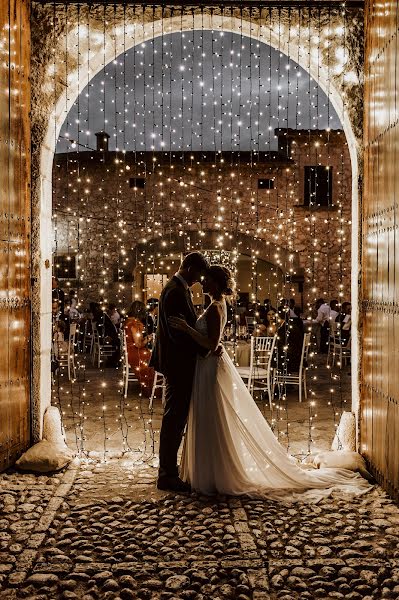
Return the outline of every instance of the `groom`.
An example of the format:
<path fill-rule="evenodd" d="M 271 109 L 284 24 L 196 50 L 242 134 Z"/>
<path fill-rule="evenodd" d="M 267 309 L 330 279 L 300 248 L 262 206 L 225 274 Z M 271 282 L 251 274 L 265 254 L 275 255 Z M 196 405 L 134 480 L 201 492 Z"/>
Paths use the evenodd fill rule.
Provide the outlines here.
<path fill-rule="evenodd" d="M 177 454 L 182 438 L 188 415 L 197 354 L 205 352 L 188 335 L 170 327 L 168 320 L 172 315 L 185 319 L 190 326 L 194 328 L 197 318 L 191 296 L 190 288 L 194 283 L 199 282 L 208 269 L 208 262 L 200 252 L 193 252 L 185 256 L 178 271 L 168 282 L 163 289 L 159 303 L 158 323 L 154 350 L 151 357 L 150 364 L 155 370 L 163 374 L 166 379 L 166 401 L 160 434 L 160 447 L 159 452 L 160 460 L 158 480 L 157 485 L 158 489 L 182 492 L 190 491 L 190 486 L 180 479 L 177 464 Z"/>

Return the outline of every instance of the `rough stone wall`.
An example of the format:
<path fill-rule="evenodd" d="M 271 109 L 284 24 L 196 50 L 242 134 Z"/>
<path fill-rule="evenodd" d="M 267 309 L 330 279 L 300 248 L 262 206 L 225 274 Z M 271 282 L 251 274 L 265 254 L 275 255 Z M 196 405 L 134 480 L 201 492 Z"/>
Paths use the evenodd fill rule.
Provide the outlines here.
<path fill-rule="evenodd" d="M 361 149 L 363 94 L 363 10 L 345 12 L 341 8 L 305 9 L 232 9 L 227 10 L 193 7 L 180 10 L 124 6 L 111 3 L 105 6 L 93 4 L 69 5 L 44 5 L 32 2 L 32 143 L 33 275 L 38 279 L 40 275 L 40 253 L 39 224 L 41 208 L 41 153 L 48 128 L 61 116 L 54 114 L 58 101 L 66 92 L 65 109 L 74 99 L 78 69 L 87 76 L 104 54 L 104 42 L 117 54 L 134 41 L 139 41 L 146 26 L 151 25 L 154 35 L 192 27 L 195 17 L 199 17 L 204 26 L 236 30 L 238 22 L 243 35 L 253 35 L 277 47 L 310 68 L 316 79 L 323 69 L 331 86 L 341 96 L 358 142 L 358 153 Z"/>
<path fill-rule="evenodd" d="M 51 251 L 50 246 L 51 167 L 57 134 L 70 108 L 77 98 L 82 75 L 93 76 L 102 66 L 103 57 L 109 62 L 118 54 L 149 37 L 193 28 L 224 29 L 259 39 L 290 56 L 311 73 L 329 95 L 343 120 L 343 124 L 351 143 L 351 155 L 357 152 L 359 172 L 361 174 L 363 87 L 363 11 L 343 10 L 342 5 L 334 9 L 300 9 L 226 10 L 189 7 L 182 9 L 155 9 L 143 5 L 134 8 L 112 3 L 104 5 L 88 4 L 42 4 L 33 2 L 31 23 L 32 35 L 32 62 L 31 67 L 32 101 L 31 123 L 32 127 L 32 278 L 32 303 L 33 311 L 32 332 L 34 356 L 39 357 L 38 364 L 34 367 L 33 390 L 34 403 L 44 408 L 50 404 L 50 343 L 51 309 L 47 291 L 50 284 Z"/>
<path fill-rule="evenodd" d="M 95 299 L 101 296 L 112 300 L 129 297 L 132 289 L 140 295 L 142 288 L 140 272 L 163 272 L 161 261 L 176 254 L 175 238 L 183 239 L 183 249 L 207 247 L 207 240 L 201 241 L 201 234 L 212 231 L 217 233 L 213 243 L 217 247 L 236 247 L 241 254 L 265 260 L 285 273 L 304 277 L 304 301 L 312 302 L 316 296 L 336 297 L 342 288 L 346 299 L 350 294 L 350 251 L 351 169 L 348 150 L 343 132 L 298 132 L 290 130 L 279 135 L 281 151 L 253 157 L 249 153 L 216 155 L 212 153 L 150 153 L 78 152 L 56 155 L 53 170 L 54 246 L 55 253 L 76 255 L 80 281 L 70 281 L 71 287 L 79 286 L 81 300 Z M 333 208 L 312 210 L 304 206 L 304 165 L 325 165 L 331 167 L 333 179 Z M 258 179 L 273 179 L 274 189 L 258 189 Z M 145 188 L 133 187 L 135 178 L 145 179 Z M 289 293 L 292 286 L 282 289 L 280 279 L 278 292 Z M 160 250 L 154 251 L 153 241 L 161 241 Z M 200 233 L 197 241 L 192 241 L 191 232 Z M 136 280 L 135 285 L 130 282 L 134 271 Z M 258 246 L 252 243 L 257 238 Z"/>
<path fill-rule="evenodd" d="M 286 246 L 293 249 L 300 254 L 300 264 L 304 268 L 305 282 L 305 301 L 311 303 L 315 297 L 350 299 L 351 291 L 351 205 L 352 189 L 351 164 L 346 142 L 342 131 L 329 133 L 325 132 L 320 135 L 302 133 L 298 135 L 293 131 L 290 135 L 290 155 L 297 165 L 292 173 L 292 194 L 294 198 L 294 213 L 295 225 L 287 231 L 293 243 L 287 238 Z M 300 205 L 305 183 L 305 166 L 314 166 L 317 165 L 329 165 L 332 170 L 332 192 L 333 208 L 329 210 L 319 209 L 310 213 L 307 208 L 295 206 L 298 195 Z"/>

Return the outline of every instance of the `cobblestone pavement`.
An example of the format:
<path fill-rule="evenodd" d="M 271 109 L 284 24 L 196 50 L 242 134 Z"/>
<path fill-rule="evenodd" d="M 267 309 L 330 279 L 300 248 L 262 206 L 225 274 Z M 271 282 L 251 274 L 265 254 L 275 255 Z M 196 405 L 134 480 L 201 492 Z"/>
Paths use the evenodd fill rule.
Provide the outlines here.
<path fill-rule="evenodd" d="M 155 469 L 150 464 L 134 462 L 135 456 L 103 463 L 88 461 L 76 462 L 63 474 L 51 477 L 9 474 L 0 475 L 1 544 L 0 599 L 28 598 L 36 600 L 81 598 L 85 600 L 106 599 L 229 599 L 248 600 L 325 598 L 366 599 L 399 598 L 399 508 L 378 488 L 367 495 L 354 499 L 341 495 L 321 501 L 318 505 L 300 504 L 285 505 L 271 501 L 220 497 L 212 498 L 166 494 L 155 490 Z"/>
<path fill-rule="evenodd" d="M 130 384 L 127 400 L 123 398 L 121 392 L 121 374 L 119 370 L 105 368 L 100 370 L 92 366 L 90 360 L 80 356 L 79 362 L 84 361 L 85 369 L 79 371 L 79 378 L 73 383 L 67 382 L 65 373 L 61 372 L 53 387 L 53 403 L 61 410 L 69 447 L 78 451 L 82 447 L 93 456 L 115 457 L 127 448 L 146 450 L 157 449 L 162 412 L 161 400 L 155 400 L 153 410 L 149 410 L 149 398 L 139 396 L 137 384 Z M 311 402 L 298 403 L 298 389 L 289 390 L 286 401 L 275 401 L 271 412 L 266 397 L 262 401 L 257 395 L 258 405 L 268 422 L 273 425 L 275 433 L 281 443 L 294 455 L 306 455 L 309 449 L 313 452 L 329 449 L 335 433 L 335 423 L 339 422 L 340 415 L 343 410 L 350 410 L 351 396 L 351 379 L 348 368 L 340 372 L 328 370 L 325 365 L 325 356 L 318 356 L 312 369 L 308 373 L 308 395 Z"/>

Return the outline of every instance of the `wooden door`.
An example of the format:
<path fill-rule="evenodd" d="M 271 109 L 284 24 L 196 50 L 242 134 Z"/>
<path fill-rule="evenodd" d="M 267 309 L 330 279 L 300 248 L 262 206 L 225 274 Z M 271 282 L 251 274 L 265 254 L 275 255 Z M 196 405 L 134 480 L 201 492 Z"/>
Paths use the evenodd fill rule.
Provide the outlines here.
<path fill-rule="evenodd" d="M 29 118 L 30 102 L 29 79 L 30 52 L 29 5 L 27 0 L 0 0 L 0 47 L 1 57 L 0 80 L 0 471 L 10 465 L 29 446 L 30 438 L 30 224 L 30 130 Z"/>
<path fill-rule="evenodd" d="M 382 4 L 376 0 L 368 0 L 366 10 L 365 105 L 365 134 L 364 183 L 362 229 L 362 297 L 361 320 L 363 328 L 361 414 L 360 430 L 361 450 L 368 462 L 371 470 L 378 480 L 394 497 L 399 498 L 399 251 L 398 211 L 399 195 L 399 120 L 399 50 L 397 2 L 386 2 Z"/>

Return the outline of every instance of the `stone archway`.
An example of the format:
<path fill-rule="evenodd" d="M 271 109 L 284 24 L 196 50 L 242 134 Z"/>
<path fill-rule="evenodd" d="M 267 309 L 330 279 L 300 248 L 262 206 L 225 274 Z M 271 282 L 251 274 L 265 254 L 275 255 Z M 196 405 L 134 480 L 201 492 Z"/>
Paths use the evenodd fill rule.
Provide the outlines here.
<path fill-rule="evenodd" d="M 57 137 L 63 122 L 81 90 L 79 73 L 85 73 L 85 84 L 97 74 L 105 64 L 124 51 L 151 38 L 171 33 L 199 29 L 227 31 L 256 39 L 278 49 L 292 58 L 316 80 L 330 99 L 341 120 L 348 143 L 352 166 L 352 285 L 353 321 L 356 330 L 357 324 L 359 254 L 358 250 L 359 148 L 359 122 L 361 87 L 358 77 L 362 17 L 351 19 L 346 41 L 351 40 L 351 55 L 340 38 L 345 27 L 343 12 L 330 10 L 322 15 L 324 26 L 320 29 L 320 14 L 307 13 L 307 37 L 302 39 L 297 35 L 301 12 L 296 17 L 288 10 L 269 11 L 265 18 L 259 10 L 256 15 L 244 13 L 227 15 L 208 9 L 197 10 L 174 17 L 155 10 L 147 14 L 144 7 L 142 14 L 131 8 L 111 7 L 113 19 L 106 19 L 106 8 L 83 6 L 69 8 L 67 19 L 64 8 L 36 5 L 33 17 L 36 21 L 33 43 L 33 60 L 36 65 L 33 84 L 33 232 L 33 273 L 34 277 L 33 304 L 33 428 L 35 439 L 40 437 L 43 412 L 51 401 L 50 378 L 51 303 L 50 299 L 51 255 L 52 167 Z M 358 410 L 358 340 L 353 335 L 353 410 Z M 319 50 L 334 45 L 327 54 Z M 66 62 L 70 67 L 66 73 Z"/>
<path fill-rule="evenodd" d="M 297 281 L 303 278 L 303 269 L 300 264 L 300 258 L 299 254 L 277 246 L 272 242 L 265 243 L 262 239 L 253 239 L 247 234 L 240 232 L 223 239 L 223 244 L 220 243 L 220 231 L 207 229 L 200 234 L 194 230 L 187 232 L 188 241 L 177 233 L 168 234 L 169 247 L 174 249 L 172 256 L 182 256 L 189 251 L 211 249 L 237 252 L 237 256 L 242 255 L 249 257 L 254 257 L 271 265 L 278 270 L 283 278 L 295 275 Z M 131 276 L 131 270 L 135 273 L 142 268 L 138 266 L 138 256 L 143 255 L 149 256 L 156 260 L 167 258 L 164 254 L 163 240 L 159 238 L 149 239 L 145 244 L 138 244 L 129 262 L 129 270 L 126 274 Z M 141 284 L 136 285 L 141 288 Z"/>
<path fill-rule="evenodd" d="M 193 230 L 188 233 L 190 244 L 189 248 L 183 237 L 178 234 L 170 234 L 168 238 L 173 247 L 173 252 L 183 254 L 192 250 L 203 248 L 222 248 L 229 251 L 236 250 L 243 254 L 253 254 L 256 258 L 270 263 L 281 270 L 283 274 L 288 276 L 293 272 L 297 275 L 302 275 L 303 270 L 300 265 L 300 258 L 298 253 L 277 246 L 271 242 L 266 244 L 262 239 L 253 239 L 247 234 L 240 232 L 230 237 L 223 240 L 223 245 L 220 245 L 220 232 L 215 230 L 206 230 L 200 235 L 197 231 Z M 137 247 L 138 253 L 145 252 L 154 256 L 162 256 L 164 250 L 161 238 L 155 238 L 152 240 L 148 240 L 145 246 L 139 243 Z M 132 257 L 133 269 L 135 264 L 135 256 Z"/>

